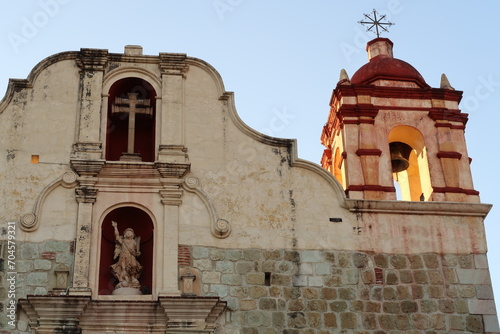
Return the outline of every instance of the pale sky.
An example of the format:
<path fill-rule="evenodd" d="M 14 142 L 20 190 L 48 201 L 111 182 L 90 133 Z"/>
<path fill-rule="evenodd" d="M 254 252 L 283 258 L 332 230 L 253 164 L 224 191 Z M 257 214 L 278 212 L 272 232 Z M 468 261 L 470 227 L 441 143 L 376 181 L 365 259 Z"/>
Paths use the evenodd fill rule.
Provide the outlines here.
<path fill-rule="evenodd" d="M 0 23 L 1 33 L 0 44 L 0 91 L 5 92 L 9 78 L 26 78 L 32 68 L 43 59 L 58 52 L 91 48 L 106 49 L 119 54 L 127 44 L 143 45 L 145 54 L 156 55 L 160 52 L 184 53 L 205 60 L 218 70 L 224 81 L 226 90 L 235 92 L 236 108 L 242 120 L 255 129 L 271 136 L 298 139 L 299 157 L 319 163 L 323 149 L 319 140 L 322 128 L 328 116 L 330 95 L 338 80 L 340 69 L 345 68 L 350 76 L 367 61 L 365 43 L 375 37 L 357 22 L 374 9 L 394 23 L 389 33 L 383 34 L 394 42 L 394 56 L 412 64 L 432 87 L 439 87 L 441 73 L 446 73 L 453 88 L 464 91 L 461 110 L 469 114 L 466 135 L 475 189 L 480 191 L 481 201 L 495 205 L 485 221 L 489 250 L 488 256 L 496 296 L 500 298 L 500 243 L 495 239 L 499 235 L 500 199 L 495 192 L 500 186 L 499 178 L 492 173 L 498 171 L 499 155 L 495 149 L 500 137 L 497 126 L 500 122 L 500 38 L 496 24 L 500 1 L 465 1 L 367 0 L 335 1 L 329 0 L 307 1 L 210 0 L 158 1 L 65 0 L 5 1 L 1 2 Z"/>

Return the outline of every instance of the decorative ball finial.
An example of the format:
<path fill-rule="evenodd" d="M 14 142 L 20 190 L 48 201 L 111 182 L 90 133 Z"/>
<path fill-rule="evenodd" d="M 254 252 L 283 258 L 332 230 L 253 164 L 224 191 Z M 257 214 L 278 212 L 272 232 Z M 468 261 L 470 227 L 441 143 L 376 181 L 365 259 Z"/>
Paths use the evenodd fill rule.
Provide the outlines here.
<path fill-rule="evenodd" d="M 376 33 L 378 39 L 380 37 L 380 33 L 383 32 L 389 32 L 386 26 L 390 26 L 394 25 L 394 23 L 388 22 L 383 22 L 381 21 L 385 20 L 386 15 L 383 15 L 379 17 L 377 17 L 378 12 L 374 8 L 373 11 L 373 18 L 368 14 L 364 14 L 364 17 L 369 21 L 359 21 L 357 22 L 363 25 L 367 25 L 367 31 L 371 31 L 375 33 Z M 375 31 L 372 30 L 373 27 L 375 27 Z M 380 27 L 382 31 L 379 30 Z"/>

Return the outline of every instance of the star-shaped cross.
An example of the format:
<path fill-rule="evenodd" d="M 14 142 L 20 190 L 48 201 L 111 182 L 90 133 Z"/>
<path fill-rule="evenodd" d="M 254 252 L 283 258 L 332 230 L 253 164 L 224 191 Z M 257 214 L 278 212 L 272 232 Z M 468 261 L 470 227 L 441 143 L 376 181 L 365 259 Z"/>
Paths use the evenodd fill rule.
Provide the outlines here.
<path fill-rule="evenodd" d="M 388 32 L 388 29 L 384 26 L 390 26 L 394 25 L 394 23 L 388 22 L 382 22 L 382 20 L 385 20 L 385 15 L 380 16 L 382 17 L 377 18 L 377 12 L 374 8 L 373 11 L 373 18 L 368 14 L 364 14 L 365 18 L 369 20 L 370 21 L 358 21 L 358 23 L 365 25 L 369 25 L 367 29 L 367 31 L 371 31 L 374 26 L 376 30 L 375 32 L 377 36 L 377 38 L 380 37 L 381 30 L 380 32 L 379 30 L 379 26 L 384 32 Z"/>

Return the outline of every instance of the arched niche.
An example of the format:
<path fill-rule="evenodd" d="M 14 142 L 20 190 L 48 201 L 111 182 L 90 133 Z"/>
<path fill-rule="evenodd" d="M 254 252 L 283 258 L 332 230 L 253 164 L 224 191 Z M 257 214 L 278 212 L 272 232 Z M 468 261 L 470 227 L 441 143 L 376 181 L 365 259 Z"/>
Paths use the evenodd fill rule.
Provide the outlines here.
<path fill-rule="evenodd" d="M 399 187 L 401 194 L 401 199 L 408 201 L 426 201 L 430 200 L 432 193 L 432 189 L 428 163 L 427 154 L 424 138 L 421 132 L 417 129 L 413 127 L 404 125 L 400 125 L 392 129 L 388 136 L 388 144 L 399 142 L 409 145 L 411 149 L 408 160 L 409 165 L 407 169 L 393 174 L 393 178 Z"/>
<path fill-rule="evenodd" d="M 154 224 L 148 213 L 136 207 L 128 206 L 123 206 L 110 211 L 104 218 L 101 225 L 101 246 L 99 270 L 99 280 L 98 295 L 111 295 L 118 281 L 112 274 L 110 267 L 116 260 L 114 260 L 115 240 L 114 230 L 112 226 L 112 221 L 117 222 L 118 230 L 121 236 L 126 229 L 131 227 L 134 231 L 136 236 L 140 237 L 140 247 L 141 255 L 137 258 L 143 269 L 142 274 L 139 280 L 141 284 L 141 290 L 144 295 L 151 294 L 152 289 L 154 236 Z"/>
<path fill-rule="evenodd" d="M 115 81 L 110 87 L 108 93 L 106 136 L 106 160 L 114 161 L 123 160 L 142 161 L 151 162 L 155 160 L 155 139 L 156 99 L 157 93 L 151 84 L 147 81 L 141 78 L 135 77 L 127 77 Z"/>

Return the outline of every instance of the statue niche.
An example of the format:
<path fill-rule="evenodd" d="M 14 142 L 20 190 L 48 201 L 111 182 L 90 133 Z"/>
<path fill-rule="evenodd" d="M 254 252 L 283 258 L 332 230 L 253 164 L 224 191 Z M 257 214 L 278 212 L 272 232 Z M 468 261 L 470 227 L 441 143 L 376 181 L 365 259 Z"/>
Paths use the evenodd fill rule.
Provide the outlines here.
<path fill-rule="evenodd" d="M 151 294 L 153 289 L 152 285 L 153 267 L 154 226 L 151 217 L 144 211 L 136 207 L 126 206 L 114 209 L 104 217 L 101 227 L 101 245 L 99 269 L 99 286 L 98 291 L 99 295 L 134 294 Z"/>
<path fill-rule="evenodd" d="M 114 258 L 117 262 L 110 266 L 112 273 L 119 282 L 115 287 L 113 294 L 141 294 L 139 278 L 142 272 L 142 267 L 136 258 L 140 256 L 140 237 L 136 237 L 133 229 L 129 228 L 125 229 L 123 236 L 120 237 L 116 222 L 112 221 L 112 226 L 113 226 L 116 239 Z"/>

